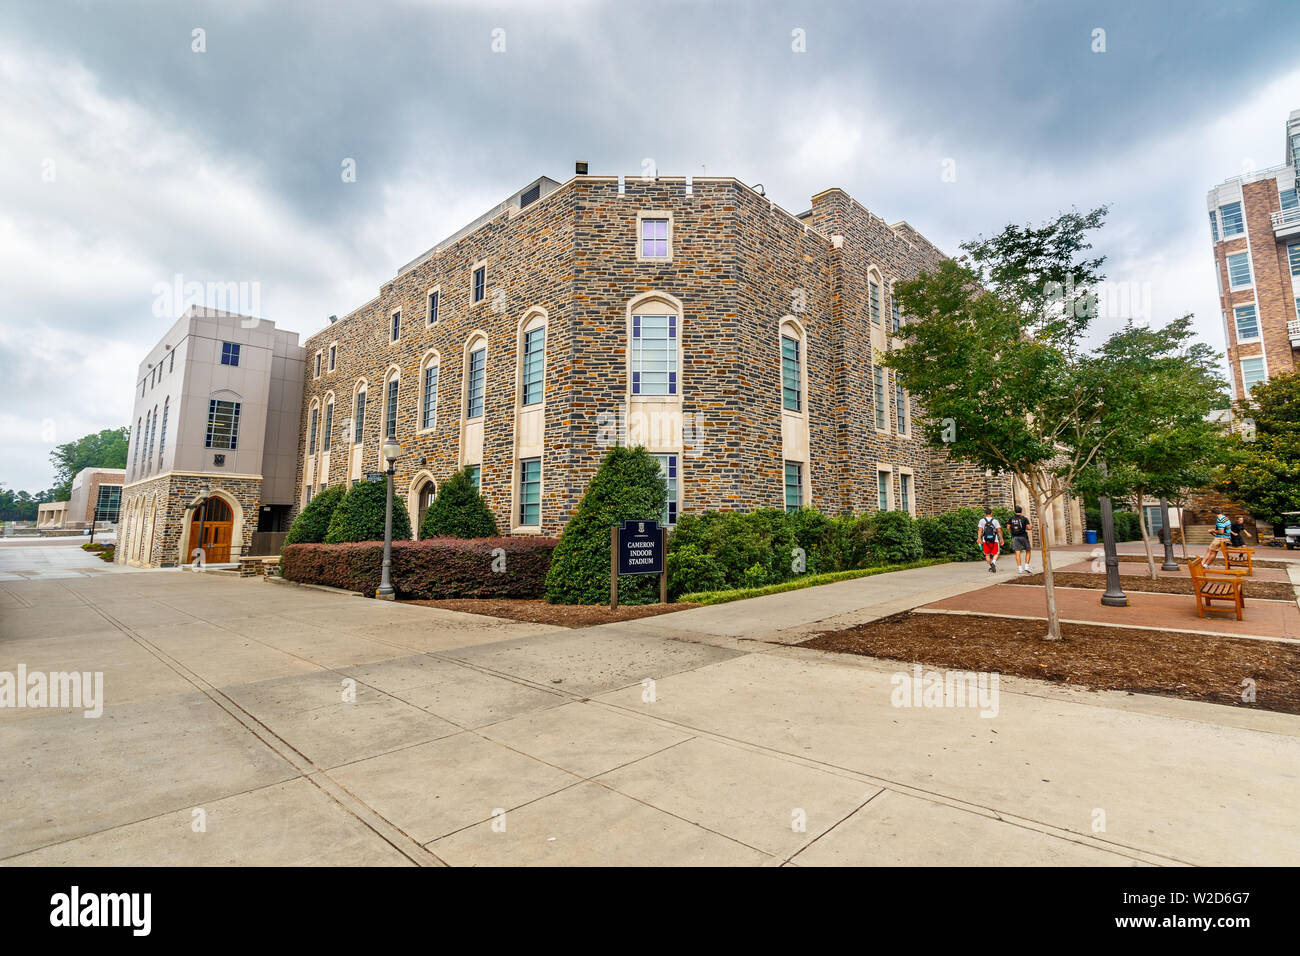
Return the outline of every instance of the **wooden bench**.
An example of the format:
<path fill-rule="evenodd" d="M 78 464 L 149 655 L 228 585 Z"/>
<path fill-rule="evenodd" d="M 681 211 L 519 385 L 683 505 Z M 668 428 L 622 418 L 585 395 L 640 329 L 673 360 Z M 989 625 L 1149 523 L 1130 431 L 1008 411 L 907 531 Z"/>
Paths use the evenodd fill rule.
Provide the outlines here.
<path fill-rule="evenodd" d="M 1195 557 L 1188 563 L 1198 607 L 1198 617 L 1204 617 L 1205 610 L 1226 611 L 1228 608 L 1217 608 L 1212 606 L 1213 601 L 1232 601 L 1238 621 L 1242 620 L 1242 613 L 1244 606 L 1244 584 L 1241 571 L 1208 571 L 1202 565 L 1200 557 Z"/>
<path fill-rule="evenodd" d="M 1255 549 L 1251 547 L 1226 545 L 1221 548 L 1224 555 L 1225 569 L 1230 570 L 1238 570 L 1244 567 L 1247 576 L 1253 576 L 1253 555 Z"/>

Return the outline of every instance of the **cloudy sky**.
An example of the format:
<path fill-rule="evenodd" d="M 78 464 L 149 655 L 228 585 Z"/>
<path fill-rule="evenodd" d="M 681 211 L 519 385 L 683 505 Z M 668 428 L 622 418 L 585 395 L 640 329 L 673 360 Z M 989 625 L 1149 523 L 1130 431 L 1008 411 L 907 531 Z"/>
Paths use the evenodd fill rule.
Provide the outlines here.
<path fill-rule="evenodd" d="M 638 173 L 647 157 L 665 174 L 722 174 L 761 184 L 778 204 L 800 213 L 815 191 L 838 185 L 888 221 L 905 219 L 949 252 L 967 238 L 1076 207 L 1113 204 L 1099 243 L 1114 290 L 1100 333 L 1120 323 L 1126 308 L 1159 324 L 1191 310 L 1205 342 L 1224 348 L 1204 204 L 1206 189 L 1244 169 L 1281 163 L 1286 114 L 1300 105 L 1300 36 L 1290 2 L 909 2 L 905 3 L 459 2 L 69 2 L 5 3 L 0 24 L 0 484 L 34 491 L 52 485 L 51 446 L 128 420 L 137 363 L 172 321 L 157 315 L 158 286 L 175 282 L 256 283 L 261 315 L 305 335 L 368 299 L 401 265 L 540 174 L 567 180 L 578 158 L 598 174 Z M 355 161 L 356 182 L 343 182 L 342 165 Z"/>

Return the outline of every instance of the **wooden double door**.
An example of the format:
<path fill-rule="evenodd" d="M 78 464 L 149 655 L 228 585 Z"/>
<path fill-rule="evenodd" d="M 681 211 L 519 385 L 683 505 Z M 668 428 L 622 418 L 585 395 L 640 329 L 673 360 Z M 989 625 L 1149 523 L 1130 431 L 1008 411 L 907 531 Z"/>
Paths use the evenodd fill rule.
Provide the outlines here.
<path fill-rule="evenodd" d="M 203 548 L 204 563 L 225 563 L 230 561 L 233 523 L 233 515 L 229 505 L 219 498 L 211 497 L 199 508 L 194 510 L 191 527 L 189 560 L 193 562 L 195 548 Z"/>

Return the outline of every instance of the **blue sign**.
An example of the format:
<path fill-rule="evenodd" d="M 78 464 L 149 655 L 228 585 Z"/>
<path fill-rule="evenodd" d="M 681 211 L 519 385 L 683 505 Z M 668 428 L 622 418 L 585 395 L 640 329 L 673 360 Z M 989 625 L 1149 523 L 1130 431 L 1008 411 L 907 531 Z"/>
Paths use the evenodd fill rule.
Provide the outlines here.
<path fill-rule="evenodd" d="M 635 520 L 621 522 L 617 533 L 618 575 L 653 574 L 663 574 L 665 567 L 664 538 L 658 520 Z"/>

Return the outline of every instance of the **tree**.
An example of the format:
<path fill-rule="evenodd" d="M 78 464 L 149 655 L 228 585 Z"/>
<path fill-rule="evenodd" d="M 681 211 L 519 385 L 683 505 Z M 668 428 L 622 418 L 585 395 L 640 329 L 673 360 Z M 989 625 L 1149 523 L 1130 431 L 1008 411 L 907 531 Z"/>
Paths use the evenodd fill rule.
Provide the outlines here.
<path fill-rule="evenodd" d="M 422 521 L 419 530 L 421 539 L 445 537 L 454 538 L 479 538 L 492 537 L 498 534 L 497 522 L 471 477 L 472 468 L 468 466 L 454 473 L 441 484 Z"/>
<path fill-rule="evenodd" d="M 383 541 L 385 534 L 385 517 L 387 485 L 385 481 L 355 481 L 333 511 L 325 538 L 325 543 L 337 543 L 367 541 Z M 394 540 L 411 539 L 411 523 L 405 506 L 396 495 L 393 500 L 392 535 Z"/>
<path fill-rule="evenodd" d="M 1158 578 L 1144 504 L 1146 496 L 1179 498 L 1182 489 L 1203 486 L 1210 480 L 1214 467 L 1222 461 L 1225 448 L 1220 428 L 1206 417 L 1225 401 L 1225 383 L 1218 371 L 1220 356 L 1207 346 L 1193 341 L 1192 317 L 1187 315 L 1158 330 L 1128 322 L 1124 328 L 1112 335 L 1097 352 L 1109 365 L 1120 390 L 1110 395 L 1110 419 L 1115 427 L 1099 453 L 1096 463 L 1079 477 L 1075 488 L 1088 494 L 1104 494 L 1114 498 L 1133 498 L 1151 580 Z"/>
<path fill-rule="evenodd" d="M 546 600 L 551 603 L 570 604 L 597 604 L 608 600 L 610 582 L 610 528 L 626 520 L 660 520 L 666 506 L 667 488 L 658 460 L 641 447 L 631 448 L 616 446 L 607 452 L 556 546 L 546 581 Z M 657 595 L 654 578 L 648 576 L 619 576 L 620 601 L 627 603 L 647 603 Z"/>
<path fill-rule="evenodd" d="M 0 521 L 35 521 L 38 516 L 38 505 L 58 500 L 55 496 L 57 489 L 52 488 L 33 495 L 24 490 L 11 491 L 0 485 Z"/>
<path fill-rule="evenodd" d="M 319 543 L 324 541 L 328 532 L 333 514 L 345 495 L 346 489 L 343 485 L 332 485 L 317 493 L 294 520 L 286 536 L 285 545 L 301 543 Z"/>
<path fill-rule="evenodd" d="M 106 429 L 86 435 L 75 441 L 59 445 L 50 454 L 50 459 L 55 468 L 57 500 L 61 501 L 70 499 L 71 484 L 76 474 L 86 468 L 126 468 L 128 440 L 128 428 L 122 427 L 115 429 Z"/>
<path fill-rule="evenodd" d="M 1235 416 L 1241 424 L 1229 440 L 1229 459 L 1216 476 L 1215 487 L 1247 507 L 1256 519 L 1278 524 L 1285 513 L 1300 510 L 1300 374 L 1285 374 L 1255 385 L 1248 397 L 1235 403 Z"/>
<path fill-rule="evenodd" d="M 1106 208 L 1084 214 L 1069 212 L 1039 227 L 1008 225 L 999 235 L 963 244 L 970 259 L 942 261 L 937 269 L 895 286 L 903 310 L 909 317 L 904 345 L 879 359 L 926 408 L 924 435 L 932 446 L 946 449 L 952 458 L 1018 477 L 1028 490 L 1037 515 L 1045 516 L 1052 501 L 1069 494 L 1072 483 L 1091 463 L 1115 426 L 1108 405 L 1116 384 L 1112 364 L 1103 357 L 1080 354 L 1079 343 L 1095 311 L 1102 257 L 1087 258 L 1089 232 L 1102 226 Z M 1047 640 L 1061 637 L 1051 560 L 1052 522 L 1039 518 L 1047 614 Z"/>

